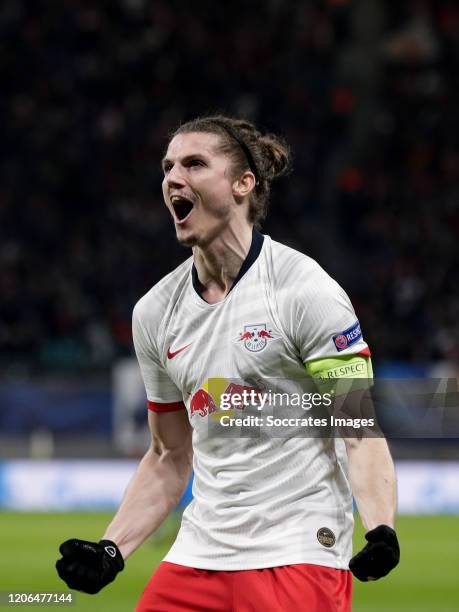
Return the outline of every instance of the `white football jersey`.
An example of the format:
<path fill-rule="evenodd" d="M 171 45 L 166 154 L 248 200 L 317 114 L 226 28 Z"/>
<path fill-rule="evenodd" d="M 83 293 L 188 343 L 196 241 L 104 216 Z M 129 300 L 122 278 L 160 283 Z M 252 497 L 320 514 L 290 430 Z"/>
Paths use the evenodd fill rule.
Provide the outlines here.
<path fill-rule="evenodd" d="M 221 302 L 209 305 L 198 294 L 196 272 L 191 257 L 154 286 L 135 306 L 133 318 L 134 343 L 146 389 L 149 408 L 158 412 L 186 408 L 193 429 L 194 471 L 193 500 L 184 511 L 180 531 L 165 560 L 190 567 L 218 570 L 243 570 L 309 562 L 347 570 L 352 551 L 353 509 L 344 442 L 336 437 L 283 436 L 279 429 L 262 427 L 259 436 L 244 436 L 243 429 L 232 428 L 231 435 L 215 435 L 216 427 L 220 427 L 218 396 L 234 384 L 263 389 L 272 380 L 276 391 L 311 388 L 304 362 L 368 351 L 350 301 L 338 284 L 311 258 L 254 231 L 251 249 L 231 290 Z M 257 413 L 266 415 L 272 408 L 267 407 Z"/>

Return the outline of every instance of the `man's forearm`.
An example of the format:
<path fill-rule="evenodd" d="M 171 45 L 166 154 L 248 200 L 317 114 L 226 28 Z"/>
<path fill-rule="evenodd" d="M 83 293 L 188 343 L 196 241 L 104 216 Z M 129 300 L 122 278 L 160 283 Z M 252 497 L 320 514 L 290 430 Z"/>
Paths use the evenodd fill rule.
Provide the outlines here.
<path fill-rule="evenodd" d="M 186 453 L 175 453 L 168 451 L 159 454 L 151 447 L 142 459 L 136 472 L 127 489 L 119 509 L 102 538 L 114 541 L 118 545 L 124 560 L 141 545 L 145 539 L 155 531 L 179 501 L 187 485 L 191 472 L 191 456 Z"/>
<path fill-rule="evenodd" d="M 396 482 L 394 466 L 385 438 L 364 438 L 360 439 L 347 439 L 346 443 L 349 463 L 349 476 L 352 489 L 364 527 L 368 531 L 382 524 L 394 527 L 396 508 Z"/>

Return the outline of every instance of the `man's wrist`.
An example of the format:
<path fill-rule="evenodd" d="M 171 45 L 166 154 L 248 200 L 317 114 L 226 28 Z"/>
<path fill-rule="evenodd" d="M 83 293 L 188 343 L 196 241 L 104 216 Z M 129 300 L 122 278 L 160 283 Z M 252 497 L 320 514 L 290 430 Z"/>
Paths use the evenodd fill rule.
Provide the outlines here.
<path fill-rule="evenodd" d="M 125 562 L 129 556 L 134 552 L 136 548 L 132 546 L 132 544 L 128 541 L 123 541 L 122 537 L 120 537 L 114 534 L 111 536 L 109 530 L 104 535 L 100 542 L 105 541 L 110 541 L 114 543 L 120 552 L 120 553 Z"/>
<path fill-rule="evenodd" d="M 124 568 L 124 558 L 120 550 L 115 542 L 109 539 L 103 539 L 98 542 L 103 548 L 105 553 L 109 558 L 118 571 L 122 571 Z"/>
<path fill-rule="evenodd" d="M 381 520 L 379 521 L 373 521 L 364 523 L 363 527 L 364 525 L 365 532 L 368 532 L 380 526 L 386 526 L 395 531 L 395 522 L 392 520 Z"/>

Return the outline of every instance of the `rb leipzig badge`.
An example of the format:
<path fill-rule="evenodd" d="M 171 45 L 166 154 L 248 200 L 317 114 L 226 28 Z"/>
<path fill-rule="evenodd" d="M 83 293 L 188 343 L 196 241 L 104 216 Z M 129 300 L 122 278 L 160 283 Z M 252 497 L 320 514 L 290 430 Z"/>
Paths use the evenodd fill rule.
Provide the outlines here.
<path fill-rule="evenodd" d="M 274 338 L 272 331 L 267 329 L 267 324 L 250 324 L 244 326 L 244 331 L 239 334 L 238 342 L 243 342 L 244 347 L 251 352 L 259 352 L 265 348 L 269 340 Z"/>

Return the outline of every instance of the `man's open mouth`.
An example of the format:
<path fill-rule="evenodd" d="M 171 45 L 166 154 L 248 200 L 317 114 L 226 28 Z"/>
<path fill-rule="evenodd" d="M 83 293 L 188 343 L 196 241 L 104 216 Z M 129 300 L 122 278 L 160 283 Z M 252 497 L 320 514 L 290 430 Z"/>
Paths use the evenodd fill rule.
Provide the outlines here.
<path fill-rule="evenodd" d="M 193 202 L 190 200 L 182 196 L 175 196 L 177 195 L 171 197 L 171 201 L 176 217 L 178 221 L 182 221 L 188 217 L 191 212 L 193 208 Z"/>

